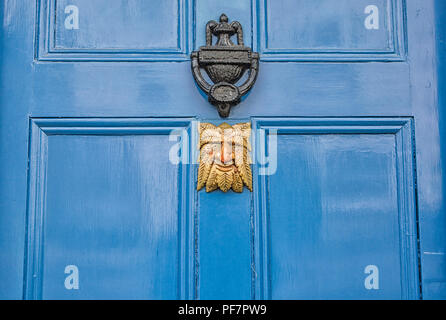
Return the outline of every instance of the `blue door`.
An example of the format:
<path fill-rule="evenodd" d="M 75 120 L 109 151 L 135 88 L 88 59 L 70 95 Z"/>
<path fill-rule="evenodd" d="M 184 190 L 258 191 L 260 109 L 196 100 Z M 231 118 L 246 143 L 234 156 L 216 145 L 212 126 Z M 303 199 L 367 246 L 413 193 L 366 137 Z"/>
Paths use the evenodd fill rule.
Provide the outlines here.
<path fill-rule="evenodd" d="M 443 164 L 444 154 L 444 111 L 441 90 L 443 76 L 441 44 L 446 30 L 440 20 L 445 7 L 433 0 L 94 0 L 1 1 L 0 77 L 0 299 L 446 299 L 446 220 Z M 229 119 L 222 119 L 192 78 L 190 53 L 206 43 L 205 27 L 208 20 L 217 20 L 222 12 L 243 26 L 245 45 L 261 55 L 257 83 L 241 103 L 232 109 Z M 197 144 L 199 123 L 222 124 L 251 124 L 252 192 L 197 191 Z"/>

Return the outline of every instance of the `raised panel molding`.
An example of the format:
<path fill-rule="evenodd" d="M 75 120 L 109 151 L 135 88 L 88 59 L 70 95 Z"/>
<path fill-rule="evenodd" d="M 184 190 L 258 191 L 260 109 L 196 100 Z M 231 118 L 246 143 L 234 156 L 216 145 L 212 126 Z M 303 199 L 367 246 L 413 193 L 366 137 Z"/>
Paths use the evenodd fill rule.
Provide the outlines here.
<path fill-rule="evenodd" d="M 256 144 L 260 143 L 268 151 L 268 135 L 271 130 L 279 136 L 306 135 L 390 135 L 394 136 L 395 152 L 396 159 L 394 165 L 396 173 L 397 193 L 397 199 L 399 231 L 399 243 L 401 270 L 401 299 L 419 299 L 420 293 L 418 263 L 419 263 L 416 201 L 415 174 L 415 164 L 413 138 L 413 118 L 253 118 L 253 127 L 256 131 Z M 271 256 L 270 203 L 270 188 L 269 177 L 265 175 L 259 175 L 259 167 L 254 165 L 254 224 L 253 228 L 254 240 L 254 257 L 253 286 L 255 299 L 271 299 Z M 257 158 L 266 163 L 264 158 L 267 151 L 261 151 L 258 145 L 256 147 Z"/>
<path fill-rule="evenodd" d="M 193 45 L 192 29 L 194 25 L 194 0 L 169 0 L 177 2 L 177 17 L 170 16 L 165 19 L 177 19 L 177 24 L 175 46 L 157 46 L 141 47 L 119 46 L 119 42 L 115 47 L 110 47 L 105 44 L 103 47 L 98 46 L 90 47 L 86 46 L 76 47 L 65 47 L 58 44 L 58 32 L 64 28 L 63 23 L 65 19 L 58 19 L 57 13 L 65 14 L 63 8 L 57 8 L 58 0 L 37 0 L 37 23 L 35 55 L 35 59 L 39 61 L 134 61 L 144 61 L 149 62 L 154 61 L 185 61 L 189 60 L 189 54 Z M 79 9 L 79 30 L 63 30 L 72 33 L 79 32 L 85 22 L 81 19 L 86 14 Z M 163 27 L 163 23 L 156 23 L 153 29 L 148 32 L 156 32 Z M 157 16 L 155 12 L 151 12 L 146 19 L 152 19 Z M 144 39 L 138 39 L 138 44 L 145 44 Z M 115 21 L 108 21 L 112 25 Z M 134 35 L 129 34 L 128 39 Z M 167 39 L 161 37 L 163 41 Z M 145 41 L 149 42 L 150 38 Z"/>
<path fill-rule="evenodd" d="M 47 187 L 48 153 L 49 140 L 53 136 L 115 136 L 130 136 L 165 135 L 168 142 L 168 135 L 174 130 L 186 130 L 191 144 L 192 119 L 186 118 L 84 118 L 58 118 L 30 118 L 28 194 L 27 231 L 25 263 L 24 292 L 24 299 L 42 299 L 44 262 L 43 260 L 45 223 L 47 206 Z M 178 167 L 178 214 L 178 287 L 177 298 L 182 299 L 195 299 L 195 243 L 194 200 L 195 194 L 193 165 L 180 165 Z M 63 279 L 61 284 L 63 288 Z"/>
<path fill-rule="evenodd" d="M 37 18 L 36 31 L 35 60 L 41 61 L 116 61 L 137 62 L 188 61 L 191 50 L 205 43 L 195 43 L 197 31 L 201 38 L 204 31 L 204 25 L 196 25 L 197 8 L 194 0 L 177 0 L 178 17 L 177 42 L 175 46 L 138 48 L 124 47 L 109 48 L 105 47 L 65 47 L 58 44 L 56 21 L 59 21 L 56 14 L 57 0 L 38 0 L 36 14 Z M 260 53 L 262 61 L 281 62 L 334 62 L 338 61 L 353 62 L 383 61 L 388 62 L 406 61 L 406 28 L 405 17 L 406 7 L 405 0 L 384 0 L 387 4 L 387 12 L 381 14 L 381 21 L 386 21 L 380 28 L 387 30 L 387 45 L 380 48 L 369 48 L 365 46 L 357 48 L 335 47 L 293 47 L 291 42 L 286 48 L 276 47 L 271 42 L 271 36 L 268 31 L 271 23 L 268 19 L 269 10 L 268 6 L 271 0 L 246 0 L 251 2 L 251 25 L 244 24 L 245 37 L 249 43 L 252 38 L 252 48 Z M 295 31 L 303 34 L 309 30 L 304 29 Z M 291 32 L 283 26 L 280 30 L 284 32 Z M 366 15 L 362 15 L 360 18 L 361 24 Z M 161 24 L 156 28 L 162 28 Z M 295 10 L 300 9 L 296 6 Z"/>
<path fill-rule="evenodd" d="M 274 0 L 252 0 L 253 21 L 253 25 L 256 30 L 253 34 L 253 41 L 261 55 L 261 60 L 265 61 L 282 62 L 332 62 L 341 61 L 356 62 L 379 61 L 389 62 L 406 60 L 406 34 L 405 13 L 406 9 L 405 0 L 385 0 L 387 4 L 387 12 L 381 14 L 381 24 L 380 28 L 386 28 L 388 43 L 384 48 L 372 48 L 364 47 L 358 48 L 336 47 L 327 47 L 321 46 L 313 48 L 309 47 L 293 47 L 292 43 L 288 43 L 290 47 L 283 48 L 272 45 L 270 40 L 269 27 L 272 22 L 268 21 L 269 5 Z M 361 22 L 360 27 L 364 29 L 363 22 L 367 15 L 363 14 L 358 19 L 358 23 Z M 319 31 L 327 33 L 334 31 L 327 28 Z M 282 27 L 280 32 L 293 32 Z M 295 31 L 303 34 L 308 31 L 307 29 Z M 295 4 L 293 10 L 299 10 L 299 6 Z M 336 7 L 336 2 L 331 2 L 332 7 Z M 384 17 L 388 24 L 383 26 Z M 279 19 L 274 19 L 274 21 L 284 23 Z"/>

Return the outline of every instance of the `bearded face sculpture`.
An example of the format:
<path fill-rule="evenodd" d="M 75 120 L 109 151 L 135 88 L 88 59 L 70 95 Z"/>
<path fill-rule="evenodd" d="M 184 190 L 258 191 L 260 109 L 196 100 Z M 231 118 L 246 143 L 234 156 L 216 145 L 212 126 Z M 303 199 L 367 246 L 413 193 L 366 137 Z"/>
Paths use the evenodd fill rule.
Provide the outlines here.
<path fill-rule="evenodd" d="M 239 193 L 243 192 L 244 185 L 252 192 L 252 180 L 251 161 L 249 155 L 251 148 L 249 140 L 251 132 L 251 127 L 250 123 L 242 123 L 231 126 L 225 122 L 218 126 L 208 123 L 201 123 L 199 128 L 200 140 L 199 146 L 200 150 L 197 190 L 199 191 L 206 185 L 206 192 L 211 192 L 217 189 L 227 192 L 231 189 L 235 192 Z"/>

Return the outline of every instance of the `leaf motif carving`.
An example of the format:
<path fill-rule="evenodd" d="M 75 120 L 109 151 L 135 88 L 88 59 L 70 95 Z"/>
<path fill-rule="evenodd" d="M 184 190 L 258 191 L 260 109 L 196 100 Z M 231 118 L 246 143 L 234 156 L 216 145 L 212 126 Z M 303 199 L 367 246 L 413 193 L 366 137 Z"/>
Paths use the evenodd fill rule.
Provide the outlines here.
<path fill-rule="evenodd" d="M 238 160 L 240 161 L 236 162 L 237 168 L 244 183 L 251 192 L 252 190 L 252 174 L 251 167 L 249 163 L 248 151 L 245 147 L 243 150 L 243 155 L 242 159 L 244 160 Z"/>
<path fill-rule="evenodd" d="M 238 174 L 240 173 L 235 172 L 234 175 L 232 187 L 233 191 L 238 193 L 242 193 L 243 191 L 243 182 L 241 176 Z"/>
<path fill-rule="evenodd" d="M 217 189 L 227 192 L 231 189 L 235 192 L 242 193 L 244 185 L 252 192 L 252 183 L 251 159 L 249 155 L 251 127 L 250 123 L 243 123 L 232 126 L 226 123 L 223 123 L 217 127 L 208 123 L 201 123 L 199 127 L 200 141 L 199 145 L 200 151 L 197 185 L 197 191 L 206 186 L 206 191 L 211 192 Z M 232 163 L 225 159 L 225 164 L 221 163 L 219 152 L 222 150 L 221 145 L 223 144 L 227 145 L 229 143 L 233 148 Z"/>
<path fill-rule="evenodd" d="M 199 148 L 202 148 L 205 144 L 212 143 L 220 143 L 222 139 L 222 132 L 221 128 L 219 128 L 211 124 L 207 123 L 201 123 L 200 126 L 199 130 L 200 138 Z"/>
<path fill-rule="evenodd" d="M 206 183 L 206 192 L 211 192 L 217 189 L 218 188 L 217 179 L 217 169 L 215 165 L 213 165 L 209 175 L 208 179 Z"/>
<path fill-rule="evenodd" d="M 213 161 L 213 150 L 212 145 L 207 145 L 201 150 L 200 155 L 198 174 L 198 178 L 197 189 L 198 191 L 202 189 L 205 185 L 206 183 L 212 167 Z"/>
<path fill-rule="evenodd" d="M 217 170 L 217 179 L 218 187 L 224 192 L 230 191 L 228 190 L 231 189 L 233 180 L 233 173 L 232 171 L 228 172 L 224 172 Z"/>

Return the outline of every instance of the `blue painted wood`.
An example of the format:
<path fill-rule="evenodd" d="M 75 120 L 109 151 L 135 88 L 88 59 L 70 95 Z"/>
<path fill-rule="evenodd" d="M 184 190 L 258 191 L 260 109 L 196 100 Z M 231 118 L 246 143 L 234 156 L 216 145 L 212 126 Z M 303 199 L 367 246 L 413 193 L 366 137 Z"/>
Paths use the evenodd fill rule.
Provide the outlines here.
<path fill-rule="evenodd" d="M 200 287 L 199 291 L 201 299 L 235 299 L 248 300 L 252 298 L 251 286 L 252 274 L 251 265 L 252 261 L 251 248 L 251 195 L 247 189 L 241 194 L 236 194 L 231 191 L 227 194 L 219 191 L 210 194 L 200 193 L 198 198 L 199 212 L 199 252 L 200 270 L 199 279 Z"/>
<path fill-rule="evenodd" d="M 446 244 L 442 152 L 442 85 L 441 50 L 437 57 L 435 32 L 442 30 L 441 5 L 432 0 L 390 1 L 388 23 L 381 31 L 393 30 L 392 40 L 388 34 L 370 35 L 360 28 L 344 27 L 343 33 L 330 38 L 323 32 L 313 37 L 300 28 L 301 20 L 281 34 L 281 23 L 290 25 L 291 17 L 311 18 L 306 25 L 311 30 L 330 25 L 325 18 L 357 24 L 360 19 L 354 6 L 365 1 L 341 1 L 346 7 L 344 16 L 337 11 L 337 1 L 320 1 L 319 13 L 307 2 L 244 0 L 132 1 L 143 6 L 141 12 L 121 11 L 110 5 L 99 19 L 96 11 L 80 12 L 90 27 L 116 17 L 115 34 L 96 34 L 96 38 L 73 37 L 44 3 L 69 3 L 59 0 L 29 2 L 6 0 L 0 3 L 0 201 L 0 298 L 75 298 L 89 284 L 82 297 L 139 298 L 282 298 L 292 296 L 326 298 L 444 298 L 446 278 L 444 259 Z M 192 81 L 188 52 L 204 43 L 204 23 L 223 12 L 244 25 L 246 43 L 262 53 L 259 78 L 250 95 L 231 112 L 230 123 L 254 120 L 282 130 L 279 140 L 279 164 L 277 174 L 267 178 L 255 177 L 255 192 L 251 194 L 179 192 L 193 186 L 196 173 L 186 168 L 173 172 L 163 161 L 167 148 L 153 155 L 158 172 L 149 163 L 137 164 L 138 156 L 147 156 L 145 148 L 159 145 L 171 129 L 188 128 L 191 140 L 196 139 L 191 120 L 216 121 L 216 112 Z M 368 255 L 350 256 L 364 248 L 381 264 L 381 292 L 363 292 L 364 274 L 358 275 L 354 266 L 339 267 L 346 261 L 363 265 Z M 63 266 L 68 258 L 82 262 L 79 292 L 63 290 Z M 368 209 L 373 203 L 368 194 L 379 196 L 389 206 L 375 209 L 375 221 L 350 205 L 363 199 Z M 165 187 L 144 192 L 140 186 L 160 178 L 164 171 L 166 180 L 176 184 L 165 197 L 159 196 Z M 268 14 L 286 13 L 283 21 L 269 19 L 269 48 L 275 52 L 266 52 L 264 3 L 271 6 Z M 170 237 L 146 238 L 154 226 L 163 226 L 163 222 L 170 224 Z M 317 230 L 324 223 L 326 238 L 340 239 L 331 250 Z M 167 214 L 153 202 L 138 201 L 154 197 L 163 202 L 170 199 Z M 178 273 L 169 278 L 174 267 L 161 268 L 160 277 L 155 279 L 154 270 L 175 260 Z M 159 5 L 161 11 L 146 22 L 141 13 Z M 136 26 L 156 26 L 129 34 L 132 24 L 121 25 L 127 17 Z M 343 163 L 330 143 L 338 143 L 348 156 Z M 165 25 L 172 37 L 148 37 Z M 88 226 L 99 225 L 99 220 L 105 220 L 101 234 L 89 231 Z M 165 248 L 158 253 L 162 259 L 148 266 L 156 248 Z M 135 249 L 135 264 L 125 264 L 131 247 Z M 308 214 L 325 208 L 326 221 Z M 332 160 L 325 165 L 308 159 L 325 156 Z M 142 217 L 156 219 L 154 225 L 137 224 Z M 269 232 L 272 236 L 269 253 L 262 246 Z M 378 222 L 384 226 L 374 233 L 367 226 Z M 283 190 L 293 197 L 278 205 Z M 179 33 L 172 34 L 172 21 L 179 21 Z M 319 284 L 303 295 L 303 287 L 313 283 Z M 305 209 L 303 214 L 287 215 L 282 208 L 295 212 Z M 270 211 L 272 219 L 260 225 L 260 221 Z M 309 243 L 277 241 L 286 237 Z M 329 271 L 323 267 L 324 260 L 335 266 Z M 286 45 L 290 42 L 287 53 L 274 50 Z M 363 176 L 376 184 L 359 184 Z M 383 152 L 366 153 L 373 145 Z M 414 248 L 414 234 L 418 234 L 419 248 Z M 398 217 L 408 220 L 396 220 L 395 204 L 398 199 Z M 152 215 L 140 213 L 153 205 Z M 324 191 L 325 202 L 314 201 Z M 81 235 L 90 242 L 72 241 Z M 330 176 L 346 190 L 336 188 Z M 299 272 L 305 268 L 311 271 L 304 277 Z M 258 173 L 262 166 L 256 162 L 254 172 Z M 306 16 L 297 4 L 311 12 Z M 419 288 L 416 274 L 419 257 Z M 91 280 L 102 284 L 92 288 Z M 173 38 L 180 42 L 172 49 Z M 92 211 L 79 210 L 81 204 Z M 369 163 L 370 170 L 359 170 Z M 287 274 L 287 267 L 298 271 Z M 291 172 L 288 165 L 299 167 Z M 269 193 L 271 202 L 263 201 Z M 121 212 L 129 218 L 122 221 Z M 113 219 L 105 221 L 108 212 Z M 48 36 L 55 30 L 56 38 Z"/>
<path fill-rule="evenodd" d="M 408 49 L 410 62 L 412 60 L 410 82 L 413 87 L 411 94 L 415 125 L 417 165 L 417 180 L 420 247 L 422 286 L 421 290 L 424 299 L 446 299 L 445 291 L 446 275 L 444 267 L 444 261 L 440 258 L 446 251 L 446 236 L 444 232 L 446 225 L 444 189 L 441 185 L 444 172 L 442 168 L 440 148 L 443 137 L 440 134 L 438 108 L 438 99 L 436 54 L 434 49 L 421 53 L 418 48 L 423 47 L 431 48 L 435 47 L 435 11 L 434 2 L 415 3 L 407 2 L 407 20 L 417 26 L 412 32 L 408 32 Z M 428 33 L 428 37 L 422 35 Z"/>
<path fill-rule="evenodd" d="M 428 299 L 446 299 L 446 249 L 444 245 L 446 242 L 446 235 L 440 231 L 433 234 L 423 234 L 423 254 L 422 258 L 423 264 L 423 278 L 424 297 Z M 436 40 L 437 52 L 436 65 L 437 63 L 438 89 L 438 102 L 439 132 L 441 159 L 441 169 L 444 173 L 444 167 L 446 163 L 446 144 L 445 140 L 446 134 L 446 105 L 445 100 L 446 68 L 445 60 L 446 54 L 446 27 L 444 18 L 446 11 L 446 3 L 443 1 L 435 1 Z M 430 225 L 425 228 L 432 228 L 434 223 L 436 230 L 446 230 L 446 210 L 444 202 L 438 205 L 438 208 L 428 221 Z M 446 189 L 442 188 L 442 197 L 444 200 L 446 196 Z M 446 185 L 446 177 L 443 173 L 442 186 Z"/>
<path fill-rule="evenodd" d="M 256 284 L 257 299 L 419 299 L 417 235 L 412 146 L 412 123 L 410 119 L 341 119 L 337 118 L 275 119 L 254 119 L 255 127 L 266 131 L 266 150 L 272 151 L 270 134 L 277 134 L 277 172 L 269 177 L 257 172 L 256 199 L 256 262 L 259 274 Z M 364 269 L 369 265 L 376 265 L 381 271 L 380 290 L 367 290 L 364 286 Z M 260 159 L 265 150 L 259 147 Z M 257 139 L 262 139 L 260 130 Z"/>
<path fill-rule="evenodd" d="M 335 3 L 331 1 L 280 0 L 276 1 L 264 0 L 253 0 L 253 5 L 258 15 L 255 20 L 257 24 L 257 40 L 263 61 L 401 61 L 405 59 L 404 17 L 405 13 L 405 0 L 381 0 L 373 2 L 362 0 L 353 2 L 349 0 L 342 0 Z M 372 4 L 377 7 L 380 13 L 379 30 L 369 30 L 364 27 L 364 22 L 366 17 L 365 8 Z M 294 14 L 288 14 L 294 10 Z M 305 30 L 304 34 L 300 30 Z"/>
<path fill-rule="evenodd" d="M 193 217 L 189 207 L 194 194 L 189 165 L 173 165 L 169 160 L 169 133 L 174 129 L 184 129 L 190 132 L 190 120 L 148 119 L 32 119 L 31 123 L 32 131 L 31 138 L 28 213 L 28 239 L 25 282 L 25 297 L 29 299 L 166 299 L 193 298 L 193 288 L 195 281 L 192 254 L 194 250 Z M 63 284 L 66 276 L 63 271 L 67 265 L 75 265 L 80 271 L 80 290 L 66 290 Z"/>
<path fill-rule="evenodd" d="M 124 1 L 115 1 L 111 7 L 109 1 L 98 1 L 94 2 L 83 0 L 38 0 L 38 23 L 36 56 L 39 61 L 183 61 L 188 60 L 188 54 L 192 45 L 190 34 L 194 24 L 193 13 L 194 0 L 144 1 L 140 0 Z M 66 30 L 65 21 L 72 11 L 65 12 L 65 7 L 76 6 L 79 16 L 79 25 L 77 30 Z"/>
<path fill-rule="evenodd" d="M 252 290 L 253 268 L 254 264 L 252 247 L 253 243 L 253 195 L 246 188 L 241 195 L 231 191 L 224 193 L 219 190 L 212 193 L 199 192 L 197 200 L 197 208 L 199 251 L 199 283 L 198 298 L 207 300 L 220 299 L 234 299 L 249 300 L 255 296 Z M 210 118 L 199 121 L 217 124 L 221 123 L 220 119 Z M 246 119 L 233 119 L 225 121 L 231 125 L 245 121 Z"/>

